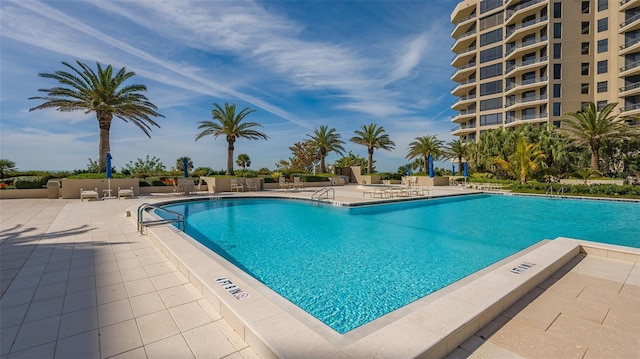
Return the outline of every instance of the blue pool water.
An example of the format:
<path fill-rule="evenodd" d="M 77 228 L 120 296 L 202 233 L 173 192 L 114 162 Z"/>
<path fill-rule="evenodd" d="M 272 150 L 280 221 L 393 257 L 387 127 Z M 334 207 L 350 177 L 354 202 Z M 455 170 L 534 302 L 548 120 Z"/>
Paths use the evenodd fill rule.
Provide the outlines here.
<path fill-rule="evenodd" d="M 438 290 L 462 278 L 544 239 L 551 239 L 562 236 L 640 248 L 640 203 L 537 198 L 517 196 L 477 195 L 351 208 L 313 205 L 305 201 L 262 199 L 241 199 L 182 203 L 165 207 L 186 215 L 186 230 L 188 234 L 338 332 L 344 333 Z"/>

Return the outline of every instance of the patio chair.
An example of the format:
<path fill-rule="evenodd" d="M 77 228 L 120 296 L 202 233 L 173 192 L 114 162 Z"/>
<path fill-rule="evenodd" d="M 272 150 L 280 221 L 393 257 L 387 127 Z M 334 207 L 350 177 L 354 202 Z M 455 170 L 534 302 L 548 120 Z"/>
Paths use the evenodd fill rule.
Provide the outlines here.
<path fill-rule="evenodd" d="M 89 200 L 89 199 L 93 198 L 97 200 L 99 200 L 99 195 L 96 187 L 94 190 L 85 190 L 82 188 L 79 190 L 81 191 L 80 196 L 81 201 L 86 198 Z"/>
<path fill-rule="evenodd" d="M 255 191 L 259 190 L 257 188 L 256 180 L 252 178 L 246 178 L 245 183 L 246 181 L 246 187 L 247 191 L 251 191 L 252 189 Z"/>
<path fill-rule="evenodd" d="M 176 185 L 174 190 L 178 193 L 182 193 L 186 195 L 191 194 L 189 193 L 195 192 L 195 184 L 193 180 L 189 178 L 179 178 Z"/>
<path fill-rule="evenodd" d="M 237 178 L 232 178 L 231 181 L 231 190 L 233 193 L 234 189 L 238 192 L 241 190 L 244 191 L 245 185 L 239 183 L 239 179 Z"/>
<path fill-rule="evenodd" d="M 287 182 L 283 176 L 282 176 L 280 177 L 279 178 L 279 188 L 282 189 L 286 189 L 290 188 L 290 184 Z"/>
<path fill-rule="evenodd" d="M 303 184 L 300 177 L 294 177 L 293 179 L 294 181 L 292 185 L 294 189 L 301 188 L 299 189 L 303 188 Z"/>

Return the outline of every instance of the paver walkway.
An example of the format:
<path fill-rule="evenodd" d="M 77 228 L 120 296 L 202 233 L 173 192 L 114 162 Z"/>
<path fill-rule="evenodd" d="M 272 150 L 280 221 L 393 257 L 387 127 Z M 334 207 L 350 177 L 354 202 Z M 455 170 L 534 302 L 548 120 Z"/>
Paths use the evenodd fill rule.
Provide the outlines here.
<path fill-rule="evenodd" d="M 143 200 L 116 200 L 96 201 L 29 199 L 25 200 L 1 200 L 0 207 L 2 222 L 0 229 L 1 277 L 0 358 L 16 358 L 256 358 L 255 354 L 147 237 L 139 235 L 132 220 L 125 216 L 125 210 Z"/>

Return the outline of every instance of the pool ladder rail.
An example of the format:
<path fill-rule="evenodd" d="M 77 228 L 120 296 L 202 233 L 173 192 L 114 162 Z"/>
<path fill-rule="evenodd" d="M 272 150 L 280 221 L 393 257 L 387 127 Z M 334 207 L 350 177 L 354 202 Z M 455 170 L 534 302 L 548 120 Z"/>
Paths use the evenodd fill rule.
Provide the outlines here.
<path fill-rule="evenodd" d="M 319 202 L 321 201 L 323 195 L 325 195 L 328 200 L 329 198 L 329 193 L 330 191 L 332 195 L 332 199 L 335 199 L 335 192 L 334 188 L 330 187 L 324 187 L 314 192 L 311 196 L 311 200 L 313 201 L 315 200 Z"/>
<path fill-rule="evenodd" d="M 557 191 L 555 197 L 556 198 L 564 198 L 564 191 L 565 191 L 564 187 L 560 187 Z M 554 198 L 553 189 L 553 187 L 549 186 L 546 192 L 546 196 L 550 198 Z"/>
<path fill-rule="evenodd" d="M 185 228 L 185 220 L 184 216 L 180 213 L 173 211 L 147 203 L 144 203 L 138 207 L 137 216 L 137 229 L 142 235 L 144 232 L 144 228 L 150 226 L 166 224 L 173 223 L 178 223 L 178 228 L 183 232 Z M 165 212 L 175 216 L 174 218 L 160 219 L 152 219 L 144 220 L 144 214 L 149 210 L 156 210 Z"/>

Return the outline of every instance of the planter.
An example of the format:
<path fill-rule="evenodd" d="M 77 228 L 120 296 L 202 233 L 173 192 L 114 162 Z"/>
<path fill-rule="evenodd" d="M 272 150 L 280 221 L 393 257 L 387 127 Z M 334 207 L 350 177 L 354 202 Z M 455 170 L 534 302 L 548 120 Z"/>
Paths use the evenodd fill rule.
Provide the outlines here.
<path fill-rule="evenodd" d="M 106 194 L 109 186 L 107 179 L 62 179 L 62 198 L 69 199 L 80 199 L 80 192 L 81 188 L 87 190 L 96 188 L 100 196 L 101 197 Z M 126 179 L 111 179 L 110 183 L 111 192 L 111 196 L 117 196 L 118 187 L 125 188 L 129 188 L 133 187 L 134 195 L 138 195 L 140 192 L 139 179 L 135 178 L 128 178 Z"/>
<path fill-rule="evenodd" d="M 0 199 L 17 199 L 38 198 L 48 198 L 48 192 L 47 188 L 39 188 L 37 189 L 14 189 L 0 190 Z"/>

